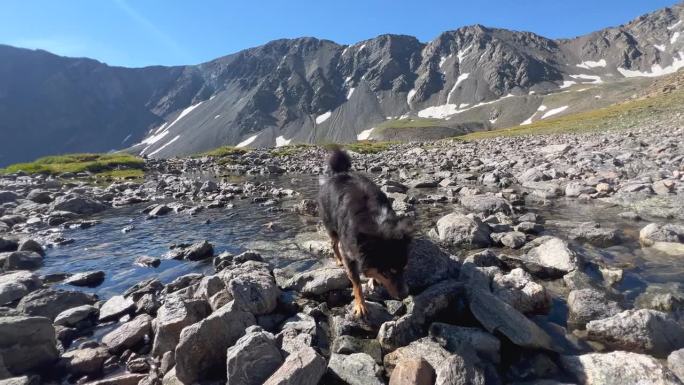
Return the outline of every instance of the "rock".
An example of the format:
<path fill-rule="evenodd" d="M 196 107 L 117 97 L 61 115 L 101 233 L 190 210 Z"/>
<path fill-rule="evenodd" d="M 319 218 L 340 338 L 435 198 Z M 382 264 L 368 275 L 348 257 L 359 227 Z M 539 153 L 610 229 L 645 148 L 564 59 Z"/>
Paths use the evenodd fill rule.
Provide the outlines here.
<path fill-rule="evenodd" d="M 95 298 L 88 294 L 82 292 L 48 289 L 40 289 L 29 294 L 22 298 L 16 309 L 25 314 L 35 316 L 40 316 L 48 318 L 52 320 L 63 311 L 75 307 L 83 305 L 91 305 L 95 303 Z"/>
<path fill-rule="evenodd" d="M 570 197 L 578 197 L 583 194 L 593 194 L 597 191 L 593 186 L 588 186 L 581 182 L 570 182 L 565 188 L 565 196 Z"/>
<path fill-rule="evenodd" d="M 27 196 L 27 199 L 32 201 L 36 203 L 45 204 L 51 203 L 52 202 L 52 198 L 49 192 L 44 190 L 36 189 L 32 189 Z"/>
<path fill-rule="evenodd" d="M 437 245 L 429 240 L 421 238 L 414 238 L 410 245 L 407 265 L 404 274 L 404 279 L 410 293 L 415 294 L 419 293 L 426 288 L 446 279 L 457 277 L 459 272 L 459 263 L 457 258 L 444 251 Z"/>
<path fill-rule="evenodd" d="M 12 377 L 0 380 L 0 385 L 41 385 L 40 376 L 19 376 L 17 377 Z"/>
<path fill-rule="evenodd" d="M 491 294 L 480 288 L 475 288 L 469 293 L 470 307 L 471 311 L 477 320 L 491 333 L 498 332 L 504 335 L 515 344 L 522 347 L 537 349 L 553 350 L 552 341 L 551 337 L 538 326 L 512 307 Z"/>
<path fill-rule="evenodd" d="M 43 257 L 38 253 L 30 251 L 16 251 L 10 252 L 0 253 L 0 271 L 21 270 L 27 270 L 36 269 L 42 266 L 43 262 Z"/>
<path fill-rule="evenodd" d="M 393 370 L 389 381 L 389 385 L 433 385 L 435 381 L 435 371 L 426 360 L 419 358 L 413 359 L 409 358 L 399 362 Z"/>
<path fill-rule="evenodd" d="M 81 215 L 90 215 L 98 213 L 105 210 L 108 207 L 101 203 L 89 198 L 73 194 L 57 197 L 51 205 L 51 211 L 66 211 Z"/>
<path fill-rule="evenodd" d="M 572 374 L 581 384 L 590 385 L 640 385 L 647 384 L 670 385 L 680 385 L 681 383 L 667 367 L 654 358 L 645 355 L 628 352 L 618 351 L 607 353 L 593 353 L 576 356 L 561 356 L 561 362 L 566 371 Z"/>
<path fill-rule="evenodd" d="M 505 246 L 513 249 L 517 249 L 523 246 L 526 242 L 526 235 L 523 233 L 514 231 L 512 232 L 507 232 L 502 234 L 498 241 Z"/>
<path fill-rule="evenodd" d="M 391 378 L 396 365 L 407 359 L 423 359 L 428 362 L 431 367 L 440 367 L 445 360 L 453 355 L 437 343 L 426 337 L 412 342 L 406 346 L 397 349 L 385 355 L 383 359 L 384 365 L 387 375 Z"/>
<path fill-rule="evenodd" d="M 684 310 L 684 285 L 680 284 L 676 284 L 672 285 L 665 285 L 661 286 L 651 285 L 647 287 L 645 291 L 636 298 L 634 304 L 635 308 L 643 308 L 656 310 L 664 312 L 676 312 Z"/>
<path fill-rule="evenodd" d="M 148 215 L 151 217 L 163 216 L 173 211 L 173 209 L 168 206 L 164 204 L 158 204 L 160 205 L 156 205 L 153 209 L 149 211 Z"/>
<path fill-rule="evenodd" d="M 6 273 L 0 273 L 0 305 L 15 301 L 20 299 L 30 292 L 39 288 L 42 284 L 41 278 L 29 271 L 19 270 Z"/>
<path fill-rule="evenodd" d="M 455 280 L 447 280 L 432 286 L 413 298 L 413 302 L 409 306 L 407 313 L 403 316 L 396 320 L 386 322 L 381 326 L 377 338 L 385 350 L 391 350 L 404 346 L 420 337 L 423 333 L 431 319 L 440 312 L 454 305 L 456 300 L 465 293 L 462 283 Z"/>
<path fill-rule="evenodd" d="M 59 355 L 56 345 L 55 330 L 50 319 L 43 317 L 6 316 L 8 317 L 0 317 L 0 356 L 5 366 L 11 373 L 20 374 L 32 370 L 46 368 L 58 359 Z"/>
<path fill-rule="evenodd" d="M 170 351 L 174 351 L 179 341 L 181 331 L 187 326 L 194 324 L 207 316 L 209 312 L 208 305 L 205 300 L 197 299 L 187 300 L 175 295 L 170 295 L 158 310 L 155 322 L 155 335 L 152 350 L 152 355 L 159 357 Z"/>
<path fill-rule="evenodd" d="M 98 314 L 98 309 L 91 305 L 83 305 L 68 309 L 63 311 L 57 315 L 54 321 L 54 324 L 57 325 L 69 327 L 76 327 L 84 321 L 96 319 Z"/>
<path fill-rule="evenodd" d="M 98 347 L 96 348 L 87 348 L 74 350 L 67 352 L 62 355 L 58 365 L 61 368 L 70 374 L 78 376 L 87 375 L 95 375 L 101 372 L 104 363 L 110 356 L 106 348 Z"/>
<path fill-rule="evenodd" d="M 312 346 L 314 339 L 317 335 L 317 328 L 315 320 L 312 316 L 303 313 L 299 313 L 294 316 L 287 319 L 283 324 L 280 331 L 276 337 L 281 350 L 289 354 L 293 354 L 303 348 Z M 341 333 L 331 333 L 338 335 Z"/>
<path fill-rule="evenodd" d="M 261 262 L 251 261 L 247 261 L 234 270 L 224 270 L 221 272 L 228 291 L 234 299 L 236 306 L 255 315 L 261 315 L 270 313 L 275 310 L 280 292 L 273 276 L 270 272 L 267 264 Z"/>
<path fill-rule="evenodd" d="M 260 385 L 274 373 L 280 366 L 283 362 L 283 358 L 276 344 L 274 336 L 270 333 L 264 331 L 257 327 L 250 327 L 245 335 L 239 339 L 236 343 L 227 350 L 227 385 L 235 384 L 246 385 Z"/>
<path fill-rule="evenodd" d="M 312 199 L 304 199 L 294 206 L 293 210 L 297 213 L 303 215 L 314 216 L 314 217 L 318 215 L 318 206 L 316 201 Z"/>
<path fill-rule="evenodd" d="M 17 250 L 20 251 L 34 252 L 38 254 L 43 257 L 45 256 L 45 251 L 40 243 L 32 239 L 27 238 L 19 242 Z"/>
<path fill-rule="evenodd" d="M 382 370 L 372 357 L 364 353 L 355 353 L 347 355 L 332 353 L 328 365 L 328 370 L 341 380 L 350 385 L 380 385 L 384 384 L 382 377 Z"/>
<path fill-rule="evenodd" d="M 429 331 L 429 336 L 450 352 L 456 353 L 474 350 L 481 359 L 497 364 L 500 362 L 500 340 L 493 335 L 477 328 L 465 327 L 435 322 L 431 325 Z"/>
<path fill-rule="evenodd" d="M 88 383 L 88 385 L 137 385 L 147 376 L 144 374 L 137 374 L 128 373 Z"/>
<path fill-rule="evenodd" d="M 487 247 L 491 244 L 489 227 L 478 218 L 472 215 L 465 215 L 457 213 L 451 213 L 441 218 L 437 221 L 436 228 L 431 231 L 432 236 L 445 245 L 452 247 L 470 247 L 474 248 Z"/>
<path fill-rule="evenodd" d="M 134 264 L 141 267 L 153 267 L 155 268 L 160 266 L 161 262 L 162 261 L 158 258 L 149 256 L 141 256 L 137 258 L 136 259 L 134 263 Z"/>
<path fill-rule="evenodd" d="M 213 245 L 205 240 L 200 242 L 195 243 L 190 246 L 186 247 L 177 247 L 167 254 L 167 257 L 171 259 L 182 259 L 194 261 L 201 260 L 213 257 L 214 253 Z"/>
<path fill-rule="evenodd" d="M 287 283 L 284 289 L 288 289 L 297 291 L 305 295 L 321 295 L 330 291 L 337 290 L 342 290 L 352 286 L 344 269 L 340 267 L 324 267 L 318 269 L 310 270 L 295 274 Z"/>
<path fill-rule="evenodd" d="M 307 347 L 288 356 L 285 361 L 276 372 L 267 379 L 264 385 L 317 385 L 326 371 L 326 361 L 313 348 Z"/>
<path fill-rule="evenodd" d="M 569 235 L 570 239 L 580 242 L 587 243 L 597 247 L 610 247 L 621 243 L 621 234 L 620 230 L 601 227 L 597 222 L 584 222 L 579 224 L 575 227 L 569 228 Z"/>
<path fill-rule="evenodd" d="M 64 283 L 74 286 L 96 287 L 100 285 L 104 281 L 105 277 L 105 271 L 89 271 L 75 274 L 66 279 Z"/>
<path fill-rule="evenodd" d="M 611 348 L 649 354 L 658 357 L 665 357 L 674 350 L 684 348 L 684 327 L 677 320 L 665 313 L 647 309 L 628 310 L 608 318 L 589 322 L 586 326 L 588 338 L 598 341 Z"/>
<path fill-rule="evenodd" d="M 618 303 L 607 298 L 606 293 L 592 288 L 585 288 L 587 289 L 574 290 L 570 292 L 567 302 L 569 311 L 568 318 L 568 324 L 574 327 L 583 328 L 588 322 L 599 319 L 610 317 L 619 313 L 623 310 Z"/>
<path fill-rule="evenodd" d="M 18 248 L 18 242 L 14 239 L 1 236 L 0 237 L 0 252 L 5 252 L 16 251 Z"/>
<path fill-rule="evenodd" d="M 375 339 L 364 339 L 358 338 L 348 335 L 342 335 L 334 339 L 332 350 L 333 353 L 343 354 L 362 353 L 370 355 L 378 364 L 382 364 L 382 349 L 379 342 Z"/>
<path fill-rule="evenodd" d="M 578 258 L 574 251 L 571 250 L 566 242 L 558 238 L 552 237 L 545 241 L 538 246 L 530 250 L 525 257 L 524 260 L 535 264 L 545 270 L 546 274 L 554 275 L 553 272 L 557 271 L 561 275 L 565 274 L 576 269 L 578 264 Z"/>
<path fill-rule="evenodd" d="M 239 309 L 235 302 L 231 302 L 213 313 L 207 318 L 199 322 L 184 328 L 181 333 L 179 342 L 175 350 L 175 373 L 177 378 L 184 383 L 193 383 L 214 375 L 223 376 L 226 372 L 226 353 L 228 348 L 234 344 L 244 334 L 247 327 L 257 323 L 253 315 Z"/>
<path fill-rule="evenodd" d="M 445 360 L 436 370 L 436 380 L 435 385 L 485 385 L 485 373 L 478 367 L 466 362 L 463 357 L 456 355 L 452 355 Z"/>
<path fill-rule="evenodd" d="M 668 367 L 680 380 L 684 382 L 684 348 L 679 350 L 675 351 L 670 354 L 667 359 L 667 363 Z"/>
<path fill-rule="evenodd" d="M 549 145 L 539 148 L 538 149 L 539 153 L 547 155 L 557 155 L 564 154 L 570 150 L 571 146 L 567 144 L 556 144 L 554 145 Z"/>
<path fill-rule="evenodd" d="M 667 224 L 661 225 L 652 223 L 642 228 L 639 234 L 639 241 L 645 246 L 651 246 L 657 242 L 684 243 L 684 226 L 680 226 L 672 224 Z"/>
<path fill-rule="evenodd" d="M 521 268 L 512 269 L 508 274 L 499 274 L 495 275 L 492 281 L 492 292 L 502 300 L 512 306 L 519 311 L 526 314 L 546 314 L 551 306 L 551 299 L 543 286 L 533 281 L 533 278 Z"/>
<path fill-rule="evenodd" d="M 9 203 L 9 202 L 13 202 L 20 198 L 17 194 L 11 191 L 0 191 L 0 204 Z"/>
<path fill-rule="evenodd" d="M 131 298 L 127 298 L 123 296 L 119 295 L 120 296 L 114 296 L 105 302 L 100 309 L 99 320 L 100 322 L 104 322 L 116 319 L 125 314 L 131 313 L 135 308 L 135 303 Z"/>
<path fill-rule="evenodd" d="M 510 214 L 512 210 L 510 203 L 503 198 L 493 195 L 468 195 L 461 197 L 460 202 L 461 205 L 468 210 L 488 215 L 500 212 L 501 213 Z"/>
<path fill-rule="evenodd" d="M 152 317 L 146 314 L 141 314 L 132 320 L 125 323 L 102 337 L 102 342 L 109 347 L 110 352 L 115 353 L 119 353 L 126 349 L 133 348 L 142 343 L 151 331 L 151 325 Z"/>

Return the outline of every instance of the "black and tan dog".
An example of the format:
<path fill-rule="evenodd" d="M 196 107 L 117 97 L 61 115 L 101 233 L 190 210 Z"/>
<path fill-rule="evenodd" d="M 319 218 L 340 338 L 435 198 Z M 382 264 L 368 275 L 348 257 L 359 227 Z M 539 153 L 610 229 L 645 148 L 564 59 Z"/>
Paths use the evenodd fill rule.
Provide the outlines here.
<path fill-rule="evenodd" d="M 401 299 L 407 296 L 408 292 L 404 279 L 404 271 L 408 258 L 408 250 L 411 239 L 412 226 L 409 218 L 401 218 L 396 215 L 387 196 L 369 179 L 361 175 L 350 172 L 351 161 L 347 153 L 339 149 L 333 149 L 328 160 L 329 173 L 327 178 L 322 179 L 319 195 L 319 204 L 321 216 L 332 243 L 334 254 L 338 264 L 344 267 L 353 287 L 354 301 L 354 312 L 357 317 L 367 317 L 367 312 L 359 276 L 361 272 L 367 277 L 377 280 L 393 297 Z"/>

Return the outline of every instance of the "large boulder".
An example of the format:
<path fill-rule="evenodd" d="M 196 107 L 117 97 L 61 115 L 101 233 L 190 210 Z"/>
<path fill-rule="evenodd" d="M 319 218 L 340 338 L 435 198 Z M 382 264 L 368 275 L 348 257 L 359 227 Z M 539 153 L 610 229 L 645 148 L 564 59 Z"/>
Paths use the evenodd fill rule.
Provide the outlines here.
<path fill-rule="evenodd" d="M 684 348 L 684 327 L 675 319 L 666 313 L 648 309 L 628 310 L 608 318 L 589 322 L 586 326 L 588 337 L 598 341 L 614 349 L 625 350 L 649 354 L 659 357 L 665 357 L 674 350 Z"/>
<path fill-rule="evenodd" d="M 684 382 L 684 348 L 679 350 L 675 351 L 670 354 L 667 359 L 667 364 L 670 370 L 677 375 L 680 380 Z"/>
<path fill-rule="evenodd" d="M 210 310 L 206 300 L 200 299 L 185 299 L 175 295 L 170 295 L 158 310 L 155 322 L 155 336 L 152 351 L 152 355 L 160 357 L 167 352 L 174 351 L 178 343 L 182 329 L 199 321 L 207 316 Z"/>
<path fill-rule="evenodd" d="M 54 324 L 56 325 L 68 327 L 77 327 L 85 321 L 92 320 L 96 319 L 98 314 L 98 309 L 91 305 L 84 305 L 71 308 L 66 310 L 58 314 L 54 320 Z"/>
<path fill-rule="evenodd" d="M 383 359 L 384 368 L 388 376 L 391 377 L 396 366 L 401 362 L 408 359 L 423 359 L 429 363 L 432 368 L 440 367 L 445 360 L 453 354 L 445 350 L 440 344 L 427 337 L 412 342 L 406 346 L 397 349 L 385 355 Z"/>
<path fill-rule="evenodd" d="M 547 313 L 551 306 L 551 299 L 543 286 L 535 282 L 531 276 L 521 268 L 512 269 L 508 274 L 499 274 L 495 275 L 492 281 L 492 291 L 498 297 L 521 312 L 527 314 L 543 314 Z"/>
<path fill-rule="evenodd" d="M 131 320 L 121 325 L 107 334 L 102 338 L 102 342 L 109 347 L 109 350 L 113 353 L 120 353 L 126 349 L 133 348 L 139 345 L 144 341 L 146 336 L 150 335 L 152 318 L 146 314 L 142 314 Z"/>
<path fill-rule="evenodd" d="M 480 288 L 473 288 L 469 293 L 470 307 L 471 311 L 477 320 L 482 324 L 485 329 L 491 333 L 497 332 L 506 336 L 510 341 L 519 346 L 528 348 L 554 350 L 551 337 L 543 330 L 533 322 L 528 319 L 514 308 L 501 300 L 492 294 Z"/>
<path fill-rule="evenodd" d="M 33 251 L 14 251 L 10 252 L 0 253 L 0 271 L 21 270 L 26 270 L 37 269 L 43 265 L 43 256 Z"/>
<path fill-rule="evenodd" d="M 488 215 L 499 212 L 507 214 L 510 214 L 512 210 L 509 202 L 504 198 L 493 195 L 467 195 L 460 198 L 460 204 L 466 209 Z"/>
<path fill-rule="evenodd" d="M 479 328 L 465 327 L 435 322 L 429 327 L 429 334 L 431 338 L 439 343 L 446 349 L 451 352 L 465 352 L 473 350 L 483 360 L 498 364 L 500 361 L 500 350 L 501 344 L 499 339 L 493 335 Z"/>
<path fill-rule="evenodd" d="M 57 360 L 59 355 L 56 345 L 55 330 L 50 319 L 42 317 L 7 316 L 9 317 L 0 317 L 0 355 L 5 366 L 11 373 L 20 374 L 32 370 L 46 368 Z"/>
<path fill-rule="evenodd" d="M 74 194 L 69 194 L 56 198 L 55 200 L 51 205 L 51 211 L 66 211 L 81 215 L 91 215 L 105 210 L 107 206 L 90 198 Z"/>
<path fill-rule="evenodd" d="M 451 213 L 441 218 L 437 221 L 436 228 L 430 231 L 431 236 L 446 246 L 455 247 L 470 247 L 474 248 L 487 247 L 491 244 L 490 233 L 490 228 L 478 218 L 471 214 L 465 215 L 458 213 Z"/>
<path fill-rule="evenodd" d="M 226 363 L 227 369 L 227 385 L 260 385 L 274 373 L 280 366 L 283 362 L 283 358 L 276 344 L 274 336 L 258 327 L 251 327 L 247 329 L 246 334 L 227 350 L 227 359 Z"/>
<path fill-rule="evenodd" d="M 571 271 L 575 270 L 578 266 L 578 256 L 568 245 L 565 241 L 555 237 L 551 237 L 546 239 L 540 244 L 530 250 L 523 259 L 526 269 L 534 274 L 538 274 L 549 276 L 561 276 Z"/>
<path fill-rule="evenodd" d="M 105 302 L 100 309 L 99 318 L 99 322 L 104 322 L 116 319 L 124 315 L 132 312 L 135 308 L 135 303 L 130 297 L 126 297 L 119 295 L 112 297 Z"/>
<path fill-rule="evenodd" d="M 409 249 L 409 253 L 407 265 L 405 269 L 404 276 L 405 281 L 410 293 L 416 294 L 428 287 L 445 279 L 457 277 L 459 272 L 459 263 L 457 257 L 453 256 L 441 249 L 438 245 L 427 239 L 417 238 L 411 242 Z"/>
<path fill-rule="evenodd" d="M 321 295 L 330 291 L 337 290 L 342 290 L 348 288 L 351 284 L 344 269 L 340 267 L 331 267 L 329 266 L 297 273 L 287 282 L 283 288 L 297 291 L 305 295 Z"/>
<path fill-rule="evenodd" d="M 45 317 L 54 320 L 56 316 L 65 310 L 82 305 L 93 305 L 97 299 L 93 296 L 82 292 L 48 289 L 40 289 L 29 294 L 22 298 L 17 307 L 17 310 L 28 315 Z"/>
<path fill-rule="evenodd" d="M 236 306 L 255 315 L 261 315 L 270 313 L 275 310 L 280 291 L 267 263 L 255 261 L 248 261 L 239 265 L 232 269 L 225 269 L 219 273 L 226 285 L 228 291 L 231 295 L 235 302 Z"/>
<path fill-rule="evenodd" d="M 226 357 L 227 349 L 234 344 L 244 334 L 247 327 L 255 324 L 256 320 L 253 315 L 240 309 L 234 301 L 217 310 L 204 320 L 184 328 L 181 333 L 179 342 L 175 350 L 176 376 L 183 383 L 194 383 L 213 376 L 224 376 L 226 372 Z"/>
<path fill-rule="evenodd" d="M 98 375 L 102 370 L 104 362 L 110 357 L 107 349 L 102 347 L 96 347 L 94 348 L 86 348 L 73 350 L 65 353 L 61 356 L 59 363 L 59 367 L 68 373 L 75 376 L 92 375 Z"/>
<path fill-rule="evenodd" d="M 646 355 L 621 351 L 606 353 L 593 353 L 576 356 L 561 356 L 561 362 L 566 371 L 572 374 L 581 384 L 588 385 L 642 385 L 647 384 L 670 385 L 681 385 L 675 374 L 655 358 Z"/>
<path fill-rule="evenodd" d="M 465 360 L 464 358 L 459 355 L 454 354 L 447 358 L 436 370 L 436 380 L 435 385 L 485 385 L 486 381 L 485 374 L 482 369 Z"/>
<path fill-rule="evenodd" d="M 333 353 L 330 358 L 328 365 L 328 370 L 345 383 L 351 385 L 383 385 L 382 374 L 382 369 L 374 360 L 370 355 L 363 353 L 354 353 L 349 355 L 337 354 Z"/>
<path fill-rule="evenodd" d="M 639 236 L 640 242 L 645 246 L 651 246 L 657 242 L 680 243 L 684 243 L 684 226 L 681 226 L 673 224 L 661 224 L 652 223 L 641 229 Z"/>
<path fill-rule="evenodd" d="M 567 302 L 569 311 L 568 320 L 568 324 L 574 327 L 583 328 L 588 322 L 599 319 L 610 317 L 619 313 L 624 309 L 615 301 L 609 299 L 604 291 L 600 291 L 593 288 L 585 288 L 587 289 L 574 290 L 569 293 Z"/>
<path fill-rule="evenodd" d="M 415 358 L 413 359 L 406 359 L 399 362 L 394 369 L 389 381 L 389 385 L 433 385 L 435 381 L 435 371 L 426 360 L 419 358 Z"/>
<path fill-rule="evenodd" d="M 20 299 L 30 292 L 39 288 L 43 283 L 37 275 L 28 271 L 20 270 L 0 274 L 0 306 Z"/>
<path fill-rule="evenodd" d="M 326 370 L 326 362 L 312 347 L 306 347 L 289 355 L 277 371 L 270 376 L 263 385 L 317 385 L 324 374 Z"/>

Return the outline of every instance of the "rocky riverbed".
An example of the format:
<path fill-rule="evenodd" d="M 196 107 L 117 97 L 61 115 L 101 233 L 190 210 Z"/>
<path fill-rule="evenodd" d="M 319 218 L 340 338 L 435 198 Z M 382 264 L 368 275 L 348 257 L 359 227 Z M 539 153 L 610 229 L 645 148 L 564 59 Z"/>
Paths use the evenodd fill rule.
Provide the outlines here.
<path fill-rule="evenodd" d="M 97 185 L 82 182 L 83 175 L 7 175 L 0 178 L 0 383 L 192 384 L 196 383 L 275 384 L 682 384 L 684 373 L 684 129 L 654 129 L 595 134 L 501 138 L 470 142 L 450 141 L 397 145 L 377 154 L 352 154 L 355 169 L 371 176 L 390 197 L 397 212 L 415 217 L 418 225 L 406 277 L 412 295 L 402 302 L 391 299 L 374 281 L 363 283 L 371 314 L 365 321 L 352 318 L 350 285 L 343 270 L 332 264 L 330 246 L 317 220 L 315 195 L 326 152 L 313 147 L 278 153 L 262 149 L 220 158 L 148 160 L 145 180 Z"/>

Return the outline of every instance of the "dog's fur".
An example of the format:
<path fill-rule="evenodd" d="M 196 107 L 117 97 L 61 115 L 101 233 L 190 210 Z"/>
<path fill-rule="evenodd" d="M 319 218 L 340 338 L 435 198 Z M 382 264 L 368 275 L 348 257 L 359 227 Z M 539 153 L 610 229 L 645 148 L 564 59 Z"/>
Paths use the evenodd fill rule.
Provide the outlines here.
<path fill-rule="evenodd" d="M 347 153 L 339 149 L 333 149 L 328 160 L 328 175 L 322 182 L 319 193 L 319 211 L 326 229 L 331 239 L 334 254 L 338 264 L 344 267 L 353 287 L 355 315 L 365 317 L 367 312 L 360 281 L 359 274 L 363 273 L 366 277 L 376 279 L 395 298 L 404 298 L 408 293 L 403 276 L 408 257 L 408 250 L 411 239 L 412 225 L 408 218 L 401 218 L 396 215 L 387 196 L 370 180 L 364 176 L 350 172 L 351 161 Z"/>

